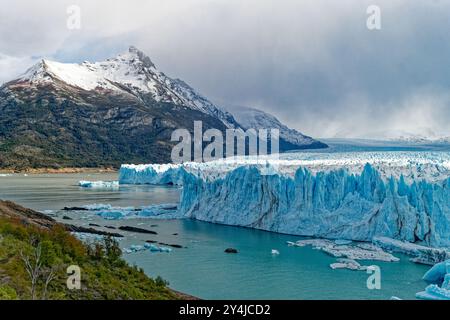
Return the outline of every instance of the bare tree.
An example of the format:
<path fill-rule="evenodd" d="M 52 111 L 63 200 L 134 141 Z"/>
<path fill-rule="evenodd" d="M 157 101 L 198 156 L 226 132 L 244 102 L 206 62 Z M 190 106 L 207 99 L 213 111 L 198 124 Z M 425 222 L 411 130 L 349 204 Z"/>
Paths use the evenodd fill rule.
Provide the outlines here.
<path fill-rule="evenodd" d="M 41 298 L 42 300 L 46 300 L 47 299 L 48 287 L 50 283 L 54 280 L 57 275 L 57 271 L 58 267 L 52 267 L 50 268 L 46 268 L 46 269 L 42 271 L 42 275 L 44 278 L 44 284 Z"/>
<path fill-rule="evenodd" d="M 25 266 L 26 271 L 30 279 L 31 283 L 30 291 L 32 300 L 36 300 L 36 287 L 39 280 L 41 274 L 42 262 L 42 248 L 40 243 L 33 247 L 32 253 L 29 255 L 24 254 L 23 250 L 20 251 L 20 256 Z"/>

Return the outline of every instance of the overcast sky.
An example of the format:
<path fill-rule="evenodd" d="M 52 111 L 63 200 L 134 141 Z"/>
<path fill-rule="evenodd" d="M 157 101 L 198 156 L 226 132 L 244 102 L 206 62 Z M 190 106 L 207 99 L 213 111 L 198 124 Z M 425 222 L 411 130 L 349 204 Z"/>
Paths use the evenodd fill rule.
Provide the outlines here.
<path fill-rule="evenodd" d="M 273 114 L 290 126 L 315 137 L 344 137 L 373 136 L 383 131 L 421 131 L 425 128 L 431 128 L 437 133 L 450 134 L 450 0 L 371 0 L 266 0 L 98 0 L 94 1 L 60 0 L 0 0 L 0 82 L 12 79 L 42 57 L 67 62 L 93 61 L 111 57 L 133 45 L 147 53 L 160 70 L 173 77 L 181 78 L 219 105 L 239 105 L 259 108 Z M 381 10 L 381 30 L 369 30 L 366 26 L 367 6 L 377 4 Z M 81 29 L 71 30 L 67 28 L 67 7 L 76 3 L 81 9 Z"/>

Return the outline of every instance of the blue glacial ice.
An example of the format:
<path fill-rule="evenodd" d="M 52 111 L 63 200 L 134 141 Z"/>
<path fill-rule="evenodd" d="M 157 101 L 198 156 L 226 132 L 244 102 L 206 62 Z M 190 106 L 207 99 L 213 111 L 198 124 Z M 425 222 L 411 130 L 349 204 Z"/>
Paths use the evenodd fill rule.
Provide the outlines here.
<path fill-rule="evenodd" d="M 170 253 L 173 249 L 161 246 L 157 246 L 153 244 L 147 243 L 143 244 L 145 245 L 130 245 L 130 247 L 126 248 L 123 249 L 123 252 L 128 254 L 149 250 L 147 251 L 154 252 Z"/>
<path fill-rule="evenodd" d="M 71 232 L 71 234 L 75 236 L 78 239 L 84 242 L 90 243 L 97 242 L 102 242 L 105 238 L 105 236 L 96 234 L 80 232 Z M 112 237 L 117 241 L 121 241 L 122 239 L 118 237 Z"/>
<path fill-rule="evenodd" d="M 222 224 L 243 226 L 284 233 L 333 239 L 344 239 L 370 241 L 377 235 L 412 242 L 420 242 L 433 246 L 450 246 L 450 179 L 440 182 L 432 183 L 422 180 L 408 184 L 401 175 L 400 179 L 390 178 L 386 181 L 382 179 L 378 171 L 370 165 L 366 165 L 360 174 L 351 174 L 343 169 L 313 174 L 308 169 L 299 168 L 293 177 L 282 175 L 263 176 L 256 167 L 250 166 L 237 168 L 222 178 L 211 181 L 207 181 L 192 174 L 185 177 L 181 199 L 180 212 L 183 216 Z"/>
<path fill-rule="evenodd" d="M 174 185 L 182 185 L 183 177 L 182 167 L 178 165 L 166 164 L 157 164 L 153 165 L 122 165 L 119 174 L 119 178 L 120 184 L 146 184 L 163 185 L 167 184 Z"/>
<path fill-rule="evenodd" d="M 423 277 L 423 280 L 430 284 L 442 284 L 447 273 L 447 264 L 450 264 L 450 259 L 445 261 L 436 264 L 429 270 L 427 272 Z"/>
<path fill-rule="evenodd" d="M 179 209 L 172 217 L 189 218 L 229 225 L 242 226 L 283 233 L 331 239 L 370 241 L 375 237 L 383 237 L 436 247 L 450 247 L 450 153 L 414 153 L 388 152 L 381 154 L 372 153 L 348 154 L 315 154 L 285 155 L 278 162 L 277 174 L 269 175 L 261 174 L 261 167 L 251 161 L 235 162 L 219 161 L 215 163 L 172 165 L 123 165 L 120 171 L 120 183 L 171 183 L 183 186 Z"/>
<path fill-rule="evenodd" d="M 84 205 L 83 208 L 89 210 L 108 210 L 112 208 L 113 207 L 109 204 L 101 204 L 94 203 L 96 204 L 92 204 Z"/>
<path fill-rule="evenodd" d="M 177 204 L 165 203 L 167 204 L 159 204 L 140 207 L 139 208 L 133 207 L 115 207 L 109 204 L 93 204 L 82 206 L 86 209 L 92 211 L 97 215 L 102 218 L 108 220 L 114 220 L 138 218 L 158 218 L 159 216 L 163 216 L 166 218 L 176 213 L 177 209 Z"/>
<path fill-rule="evenodd" d="M 425 291 L 420 292 L 416 294 L 417 299 L 432 300 L 450 300 L 450 260 L 447 260 L 436 265 L 429 270 L 425 275 L 423 279 L 431 284 L 425 288 Z"/>
<path fill-rule="evenodd" d="M 86 188 L 105 189 L 115 189 L 119 188 L 119 181 L 85 181 L 83 180 L 78 183 L 80 187 Z"/>
<path fill-rule="evenodd" d="M 385 237 L 375 237 L 372 239 L 372 243 L 381 248 L 391 252 L 401 253 L 407 255 L 411 257 L 410 261 L 417 263 L 433 265 L 440 262 L 445 260 L 450 259 L 450 251 L 445 248 L 435 248 L 421 245 L 404 241 L 397 240 Z"/>

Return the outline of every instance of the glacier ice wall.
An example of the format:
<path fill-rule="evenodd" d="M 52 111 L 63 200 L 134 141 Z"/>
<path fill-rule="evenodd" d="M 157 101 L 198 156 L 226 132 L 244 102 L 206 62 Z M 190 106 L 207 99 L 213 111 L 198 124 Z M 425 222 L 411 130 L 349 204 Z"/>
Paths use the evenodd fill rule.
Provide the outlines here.
<path fill-rule="evenodd" d="M 313 174 L 308 169 L 299 168 L 293 177 L 282 175 L 262 175 L 256 167 L 246 166 L 235 169 L 219 179 L 209 181 L 192 174 L 183 174 L 183 187 L 180 206 L 180 215 L 210 222 L 248 227 L 283 233 L 324 238 L 369 241 L 376 236 L 383 236 L 411 242 L 418 242 L 433 246 L 450 246 L 450 178 L 440 182 L 415 181 L 408 184 L 403 177 L 383 180 L 377 170 L 368 163 L 360 174 L 352 174 L 344 169 Z"/>
<path fill-rule="evenodd" d="M 406 166 L 395 165 L 391 162 L 360 165 L 360 169 L 350 166 L 345 158 L 344 165 L 328 164 L 329 159 L 321 160 L 320 167 L 314 163 L 302 163 L 293 170 L 282 168 L 276 175 L 263 175 L 257 166 L 245 164 L 231 165 L 225 162 L 219 165 L 211 163 L 180 165 L 123 165 L 120 171 L 120 184 L 173 184 L 183 186 L 177 217 L 187 217 L 209 222 L 248 227 L 283 233 L 324 238 L 369 241 L 374 237 L 385 237 L 432 246 L 450 246 L 450 180 L 447 167 L 435 162 L 424 165 L 409 156 L 408 160 L 417 163 Z"/>
<path fill-rule="evenodd" d="M 160 165 L 156 164 L 154 165 L 122 165 L 119 172 L 119 180 L 120 184 L 147 184 L 162 185 L 166 184 L 175 185 L 182 185 L 185 169 L 181 165 L 171 164 L 162 164 Z"/>

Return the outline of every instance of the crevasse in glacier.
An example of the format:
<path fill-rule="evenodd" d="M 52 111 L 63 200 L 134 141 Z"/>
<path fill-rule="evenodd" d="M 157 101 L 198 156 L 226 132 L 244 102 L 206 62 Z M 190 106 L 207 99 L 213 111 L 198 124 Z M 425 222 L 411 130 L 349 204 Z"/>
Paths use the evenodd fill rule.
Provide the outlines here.
<path fill-rule="evenodd" d="M 427 176 L 429 172 L 423 172 L 423 166 L 413 166 L 413 176 L 404 177 L 403 173 L 388 176 L 385 172 L 399 172 L 399 169 L 383 164 L 382 168 L 373 164 L 364 164 L 359 172 L 348 170 L 346 166 L 329 168 L 325 170 L 318 170 L 314 169 L 298 166 L 290 173 L 282 172 L 272 175 L 263 175 L 256 165 L 245 165 L 233 167 L 229 170 L 215 169 L 212 164 L 203 164 L 202 169 L 198 166 L 168 165 L 162 169 L 160 165 L 134 166 L 122 166 L 120 176 L 120 183 L 171 183 L 183 186 L 178 216 L 187 217 L 210 222 L 248 227 L 283 233 L 332 239 L 345 239 L 370 241 L 377 236 L 385 237 L 432 246 L 450 246 L 450 178 L 445 170 L 449 168 L 427 164 L 426 170 L 433 170 L 433 179 L 418 178 L 419 175 Z M 209 170 L 223 171 L 219 174 L 204 174 Z M 322 161 L 319 168 L 325 168 Z"/>

